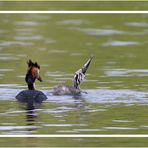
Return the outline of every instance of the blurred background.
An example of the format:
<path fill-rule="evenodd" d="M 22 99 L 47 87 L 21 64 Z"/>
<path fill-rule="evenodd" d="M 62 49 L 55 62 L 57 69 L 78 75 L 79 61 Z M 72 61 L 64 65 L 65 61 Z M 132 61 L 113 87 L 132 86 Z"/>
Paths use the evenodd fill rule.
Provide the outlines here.
<path fill-rule="evenodd" d="M 59 83 L 65 82 L 71 85 L 74 72 L 79 69 L 90 55 L 94 55 L 94 60 L 88 71 L 88 73 L 83 88 L 104 88 L 129 89 L 146 89 L 148 80 L 146 80 L 147 72 L 147 43 L 148 25 L 146 21 L 148 17 L 148 14 L 72 14 L 1 14 L 0 17 L 1 20 L 0 29 L 1 38 L 0 43 L 0 60 L 1 74 L 0 76 L 1 84 L 14 84 L 14 82 L 18 85 L 26 85 L 24 81 L 24 76 L 27 68 L 26 61 L 29 59 L 36 61 L 41 65 L 41 74 L 45 83 L 38 83 L 37 86 L 46 87 L 50 88 Z"/>
<path fill-rule="evenodd" d="M 62 134 L 101 134 L 116 133 L 120 134 L 127 133 L 147 133 L 148 122 L 147 118 L 148 76 L 147 62 L 148 52 L 147 46 L 148 26 L 148 14 L 60 14 L 0 14 L 0 102 L 1 106 L 0 113 L 1 118 L 0 125 L 0 134 Z M 0 6 L 1 10 L 99 10 L 117 10 L 121 9 L 126 10 L 145 10 L 147 7 L 147 2 L 0 2 Z M 24 110 L 19 109 L 15 97 L 17 93 L 24 89 L 27 89 L 24 79 L 27 68 L 26 62 L 29 58 L 38 62 L 41 67 L 41 75 L 44 81 L 44 83 L 36 82 L 36 87 L 46 93 L 49 98 L 42 108 L 35 111 L 29 117 Z M 132 143 L 128 138 L 122 139 L 117 139 L 116 143 L 109 139 L 99 139 L 100 143 L 98 143 L 98 139 L 77 138 L 61 139 L 57 142 L 56 139 L 42 139 L 37 142 L 35 139 L 31 139 L 23 138 L 18 144 L 17 139 L 4 139 L 0 140 L 3 146 L 10 146 L 10 143 L 15 146 L 77 146 L 101 146 L 145 146 L 147 139 L 137 140 Z M 56 97 L 50 95 L 51 88 L 60 83 L 65 83 L 71 85 L 74 72 L 78 70 L 91 55 L 95 56 L 88 70 L 85 82 L 80 87 L 88 93 L 76 98 L 69 96 Z"/>

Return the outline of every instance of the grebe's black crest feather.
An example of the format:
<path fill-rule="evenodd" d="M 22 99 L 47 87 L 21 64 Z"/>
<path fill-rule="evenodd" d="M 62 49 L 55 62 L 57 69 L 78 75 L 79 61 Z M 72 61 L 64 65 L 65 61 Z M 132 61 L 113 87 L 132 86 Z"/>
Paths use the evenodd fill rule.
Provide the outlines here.
<path fill-rule="evenodd" d="M 28 68 L 33 67 L 33 66 L 39 69 L 40 69 L 40 65 L 36 62 L 31 62 L 33 61 L 29 59 L 27 62 L 28 66 Z"/>

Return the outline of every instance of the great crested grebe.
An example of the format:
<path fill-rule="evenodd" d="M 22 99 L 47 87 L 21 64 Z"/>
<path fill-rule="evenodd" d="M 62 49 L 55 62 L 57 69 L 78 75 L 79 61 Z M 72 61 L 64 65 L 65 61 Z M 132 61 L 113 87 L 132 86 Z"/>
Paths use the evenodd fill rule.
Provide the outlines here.
<path fill-rule="evenodd" d="M 93 58 L 93 56 L 91 56 L 82 67 L 82 68 L 75 72 L 75 74 L 73 80 L 73 86 L 68 86 L 64 84 L 60 84 L 54 87 L 53 90 L 53 95 L 77 95 L 81 93 L 80 85 L 82 81 L 83 81 L 87 70 Z"/>
<path fill-rule="evenodd" d="M 34 84 L 36 79 L 38 79 L 41 83 L 42 81 L 42 79 L 39 74 L 40 66 L 37 62 L 32 62 L 30 59 L 27 63 L 28 67 L 27 74 L 26 72 L 25 80 L 28 86 L 28 90 L 24 90 L 19 93 L 16 97 L 17 100 L 22 103 L 27 103 L 30 107 L 34 105 L 35 104 L 40 104 L 45 100 L 47 99 L 46 95 L 42 92 L 37 90 L 35 90 L 35 86 Z"/>

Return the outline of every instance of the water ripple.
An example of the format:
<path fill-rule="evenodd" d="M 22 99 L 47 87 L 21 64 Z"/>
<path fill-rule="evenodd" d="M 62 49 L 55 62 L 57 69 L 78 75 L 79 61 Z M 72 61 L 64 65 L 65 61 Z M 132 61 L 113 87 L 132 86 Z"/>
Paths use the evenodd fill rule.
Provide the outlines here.
<path fill-rule="evenodd" d="M 104 127 L 104 129 L 111 130 L 138 130 L 140 128 L 136 128 L 126 127 Z"/>
<path fill-rule="evenodd" d="M 55 71 L 57 72 L 47 72 L 47 76 L 56 77 L 71 76 L 74 76 L 71 74 L 67 74 L 63 72 Z"/>
<path fill-rule="evenodd" d="M 34 35 L 36 36 L 19 36 L 15 37 L 15 40 L 21 40 L 25 41 L 36 40 L 42 40 L 43 38 L 43 37 L 39 35 Z"/>
<path fill-rule="evenodd" d="M 53 109 L 47 109 L 42 112 L 49 113 L 60 113 L 67 112 L 73 110 L 75 110 L 75 108 L 63 106 L 62 107 L 58 107 Z"/>
<path fill-rule="evenodd" d="M 126 26 L 135 27 L 148 27 L 148 23 L 146 22 L 126 22 L 125 24 Z"/>
<path fill-rule="evenodd" d="M 80 32 L 84 33 L 88 35 L 99 36 L 109 36 L 118 35 L 122 35 L 137 36 L 141 36 L 146 35 L 148 31 L 146 30 L 139 32 L 130 32 L 121 30 L 111 29 L 105 28 L 107 29 L 95 28 L 84 28 L 86 29 L 82 28 L 72 28 L 72 30 L 76 30 Z"/>
<path fill-rule="evenodd" d="M 29 128 L 34 129 L 39 128 L 39 126 L 0 126 L 0 130 L 11 130 L 24 129 L 31 129 Z"/>
<path fill-rule="evenodd" d="M 112 29 L 105 29 L 91 28 L 81 29 L 83 28 L 78 28 L 75 30 L 77 30 L 84 33 L 89 35 L 93 35 L 98 36 L 96 35 L 100 36 L 104 36 L 117 35 L 127 34 L 129 32 L 123 31 Z"/>
<path fill-rule="evenodd" d="M 142 43 L 134 41 L 109 41 L 105 43 L 104 42 L 103 46 L 126 46 L 137 45 L 141 45 Z"/>
<path fill-rule="evenodd" d="M 48 50 L 49 53 L 53 53 L 58 54 L 65 53 L 69 52 L 67 50 L 59 49 L 52 49 Z"/>
<path fill-rule="evenodd" d="M 43 124 L 43 126 L 48 127 L 67 127 L 80 126 L 88 126 L 85 124 Z"/>
<path fill-rule="evenodd" d="M 138 76 L 139 77 L 148 76 L 148 69 L 104 69 L 104 72 L 107 77 L 111 77 L 122 76 L 122 77 L 129 76 L 127 77 L 132 76 Z"/>
<path fill-rule="evenodd" d="M 58 24 L 63 25 L 77 25 L 86 24 L 90 24 L 91 22 L 85 20 L 75 19 L 71 19 L 69 20 L 65 20 L 58 22 Z"/>
<path fill-rule="evenodd" d="M 120 103 L 124 103 L 128 104 L 135 103 L 143 104 L 147 105 L 148 101 L 148 92 L 144 92 L 140 91 L 123 89 L 114 90 L 106 89 L 90 89 L 88 90 L 83 90 L 88 93 L 82 93 L 82 95 L 77 97 L 75 96 L 53 96 L 52 94 L 52 90 L 41 90 L 47 95 L 48 99 L 48 100 L 45 101 L 60 103 L 62 103 L 75 104 L 77 100 L 81 101 L 85 99 L 85 101 L 93 103 L 107 103 L 111 104 Z M 15 96 L 22 90 L 20 89 L 2 88 L 0 88 L 0 92 L 1 96 L 0 95 L 0 100 L 10 100 L 15 99 Z M 102 111 L 106 111 L 104 110 L 99 110 Z"/>
<path fill-rule="evenodd" d="M 134 122 L 135 121 L 125 120 L 112 120 L 113 122 L 126 123 L 130 122 Z"/>
<path fill-rule="evenodd" d="M 15 25 L 20 26 L 34 26 L 32 27 L 37 26 L 40 24 L 40 23 L 32 21 L 19 21 L 21 22 L 17 21 L 19 22 L 15 22 Z"/>
<path fill-rule="evenodd" d="M 0 41 L 0 46 L 7 46 L 20 45 L 24 45 L 22 46 L 27 45 L 32 45 L 32 43 L 31 42 L 27 42 L 26 44 L 26 42 L 18 41 Z M 16 39 L 18 39 L 17 36 Z"/>

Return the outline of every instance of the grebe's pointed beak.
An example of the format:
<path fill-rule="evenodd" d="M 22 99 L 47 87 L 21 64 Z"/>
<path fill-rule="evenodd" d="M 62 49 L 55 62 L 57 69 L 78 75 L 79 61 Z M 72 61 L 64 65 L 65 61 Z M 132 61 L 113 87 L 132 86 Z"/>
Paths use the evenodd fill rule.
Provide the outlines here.
<path fill-rule="evenodd" d="M 86 72 L 93 58 L 93 56 L 91 56 L 83 66 L 82 69 L 83 74 L 85 75 Z"/>

